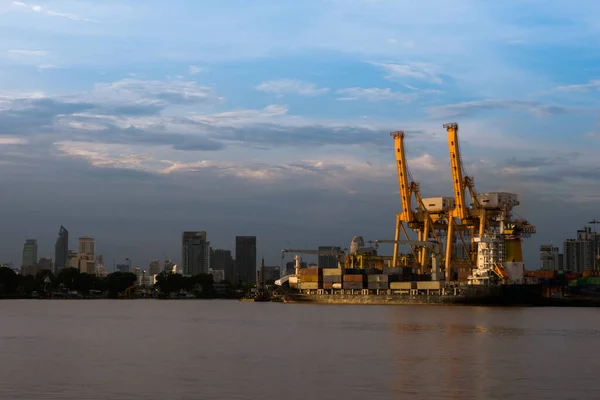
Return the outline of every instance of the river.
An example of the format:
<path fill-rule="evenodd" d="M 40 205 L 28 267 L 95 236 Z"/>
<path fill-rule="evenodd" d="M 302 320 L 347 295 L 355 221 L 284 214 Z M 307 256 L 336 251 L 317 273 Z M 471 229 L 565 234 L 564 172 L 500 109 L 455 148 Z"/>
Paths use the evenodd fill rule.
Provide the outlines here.
<path fill-rule="evenodd" d="M 261 399 L 269 400 L 324 399 L 521 399 L 597 399 L 600 364 L 597 351 L 600 342 L 600 309 L 536 308 L 496 308 L 445 306 L 343 306 L 186 300 L 178 301 L 137 300 L 53 301 L 0 301 L 0 399 L 114 400 Z"/>

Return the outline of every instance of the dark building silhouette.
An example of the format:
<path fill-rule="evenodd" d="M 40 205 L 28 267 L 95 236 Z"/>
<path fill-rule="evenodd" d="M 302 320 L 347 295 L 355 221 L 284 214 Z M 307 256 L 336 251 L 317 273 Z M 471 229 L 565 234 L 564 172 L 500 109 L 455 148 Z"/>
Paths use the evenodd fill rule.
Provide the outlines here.
<path fill-rule="evenodd" d="M 57 274 L 64 268 L 69 267 L 69 233 L 67 229 L 61 226 L 59 231 L 57 240 L 55 246 L 55 256 L 54 273 Z"/>
<path fill-rule="evenodd" d="M 224 271 L 224 279 L 230 281 L 234 281 L 234 263 L 231 252 L 230 250 L 216 249 L 211 252 L 211 268 L 215 270 L 220 270 Z"/>
<path fill-rule="evenodd" d="M 256 275 L 257 271 L 256 266 L 257 265 L 256 258 L 256 236 L 236 236 L 236 247 L 235 270 L 234 275 L 235 281 L 252 282 L 256 281 Z"/>
<path fill-rule="evenodd" d="M 337 268 L 338 261 L 336 256 L 330 255 L 318 255 L 318 268 Z M 332 250 L 341 251 L 341 247 L 337 246 L 319 246 L 318 250 Z"/>
<path fill-rule="evenodd" d="M 183 275 L 190 276 L 209 272 L 209 254 L 210 244 L 207 240 L 207 236 L 206 232 L 203 231 L 199 232 L 184 232 L 182 238 L 182 265 Z"/>

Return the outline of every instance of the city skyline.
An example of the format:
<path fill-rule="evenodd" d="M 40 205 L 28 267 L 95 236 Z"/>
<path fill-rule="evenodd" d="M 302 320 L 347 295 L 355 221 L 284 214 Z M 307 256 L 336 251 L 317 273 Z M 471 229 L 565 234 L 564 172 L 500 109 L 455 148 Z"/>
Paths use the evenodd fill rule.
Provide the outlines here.
<path fill-rule="evenodd" d="M 391 239 L 400 205 L 390 130 L 406 130 L 409 166 L 425 197 L 453 195 L 444 123 L 457 121 L 466 168 L 479 192 L 502 191 L 518 193 L 521 205 L 514 211 L 537 226 L 537 234 L 524 243 L 526 267 L 537 265 L 540 244 L 562 241 L 596 215 L 600 162 L 596 154 L 600 136 L 596 99 L 600 85 L 596 13 L 600 11 L 600 3 L 584 0 L 574 4 L 509 1 L 501 3 L 465 2 L 460 8 L 448 2 L 338 0 L 280 4 L 274 9 L 271 2 L 235 3 L 212 4 L 186 1 L 156 2 L 142 12 L 133 0 L 78 4 L 66 0 L 7 1 L 0 5 L 0 31 L 12 40 L 0 45 L 0 143 L 3 195 L 0 216 L 6 228 L 0 230 L 0 260 L 19 262 L 25 238 L 38 238 L 39 255 L 52 255 L 57 226 L 68 226 L 73 236 L 92 234 L 111 262 L 129 258 L 143 266 L 165 254 L 177 260 L 181 231 L 200 229 L 210 232 L 212 247 L 233 249 L 232 236 L 244 234 L 259 236 L 257 255 L 270 264 L 278 263 L 282 247 L 318 248 L 322 244 L 345 247 L 356 234 L 369 239 Z"/>

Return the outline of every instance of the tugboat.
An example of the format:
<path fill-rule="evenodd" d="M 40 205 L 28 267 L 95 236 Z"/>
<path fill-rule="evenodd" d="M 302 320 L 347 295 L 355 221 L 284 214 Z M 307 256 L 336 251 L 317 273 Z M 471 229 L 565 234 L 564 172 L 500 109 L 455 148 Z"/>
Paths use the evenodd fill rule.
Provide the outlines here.
<path fill-rule="evenodd" d="M 265 258 L 261 259 L 261 263 L 257 278 L 256 289 L 249 292 L 244 298 L 240 299 L 240 301 L 245 302 L 271 302 L 271 296 L 265 285 L 263 272 L 264 270 L 264 259 Z"/>

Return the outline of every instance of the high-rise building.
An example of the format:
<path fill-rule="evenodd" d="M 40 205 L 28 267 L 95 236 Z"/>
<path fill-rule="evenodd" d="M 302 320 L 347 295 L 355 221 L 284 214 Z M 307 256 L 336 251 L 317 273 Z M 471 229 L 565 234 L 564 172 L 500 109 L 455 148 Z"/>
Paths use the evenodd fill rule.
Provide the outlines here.
<path fill-rule="evenodd" d="M 540 245 L 540 269 L 544 270 L 548 270 L 559 271 L 559 248 L 551 244 L 547 245 Z"/>
<path fill-rule="evenodd" d="M 52 268 L 52 259 L 43 257 L 39 259 L 38 264 L 40 270 L 51 270 Z"/>
<path fill-rule="evenodd" d="M 55 246 L 55 256 L 54 273 L 57 274 L 64 268 L 69 267 L 69 233 L 67 229 L 61 226 L 59 232 L 57 240 Z"/>
<path fill-rule="evenodd" d="M 334 255 L 318 255 L 318 268 L 337 268 L 338 264 L 338 258 Z M 319 251 L 328 250 L 341 251 L 341 247 L 337 246 L 319 246 L 318 249 Z"/>
<path fill-rule="evenodd" d="M 563 257 L 564 271 L 580 272 L 593 269 L 597 266 L 597 257 L 600 251 L 600 233 L 592 232 L 591 227 L 586 227 L 582 230 L 577 230 L 577 239 L 567 239 L 564 243 Z"/>
<path fill-rule="evenodd" d="M 265 266 L 263 269 L 263 278 L 265 282 L 280 279 L 281 276 L 280 271 L 280 267 L 278 266 Z"/>
<path fill-rule="evenodd" d="M 130 269 L 129 264 L 118 264 L 114 267 L 116 268 L 116 272 L 120 272 L 125 273 L 130 272 Z"/>
<path fill-rule="evenodd" d="M 210 242 L 207 241 L 207 235 L 205 231 L 197 232 L 191 232 L 183 232 L 182 241 L 182 264 L 183 274 L 188 276 L 195 275 L 202 273 L 207 274 L 209 271 L 209 252 Z"/>
<path fill-rule="evenodd" d="M 27 239 L 24 245 L 23 249 L 23 253 L 22 266 L 32 266 L 36 265 L 38 260 L 37 255 L 37 239 Z"/>
<path fill-rule="evenodd" d="M 155 260 L 149 263 L 149 275 L 152 276 L 160 274 L 162 272 L 162 268 L 159 260 Z"/>
<path fill-rule="evenodd" d="M 236 254 L 234 271 L 234 282 L 240 281 L 245 282 L 255 282 L 257 270 L 256 267 L 257 263 L 256 256 L 256 236 L 236 236 Z"/>
<path fill-rule="evenodd" d="M 78 254 L 82 255 L 86 255 L 89 256 L 91 260 L 95 260 L 95 243 L 94 239 L 90 237 L 84 236 L 85 237 L 80 237 L 78 240 Z"/>
<path fill-rule="evenodd" d="M 232 281 L 234 277 L 234 263 L 231 252 L 231 250 L 217 249 L 212 252 L 211 264 L 213 270 L 220 270 L 224 271 L 224 279 Z"/>

